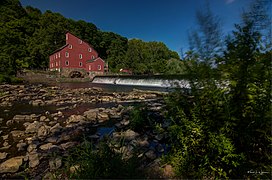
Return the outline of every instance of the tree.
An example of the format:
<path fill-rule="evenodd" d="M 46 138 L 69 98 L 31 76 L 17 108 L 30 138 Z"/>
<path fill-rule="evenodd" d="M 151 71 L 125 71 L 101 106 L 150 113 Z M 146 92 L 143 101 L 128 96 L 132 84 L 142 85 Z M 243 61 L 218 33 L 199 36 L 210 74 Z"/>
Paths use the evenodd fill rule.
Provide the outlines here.
<path fill-rule="evenodd" d="M 189 40 L 190 50 L 194 52 L 195 53 L 197 53 L 199 58 L 198 61 L 203 62 L 209 65 L 213 65 L 215 61 L 215 57 L 221 53 L 222 51 L 222 36 L 223 34 L 221 28 L 221 22 L 219 17 L 213 14 L 209 6 L 209 4 L 207 4 L 205 11 L 197 11 L 196 13 L 198 29 L 196 30 L 192 30 L 189 34 Z"/>

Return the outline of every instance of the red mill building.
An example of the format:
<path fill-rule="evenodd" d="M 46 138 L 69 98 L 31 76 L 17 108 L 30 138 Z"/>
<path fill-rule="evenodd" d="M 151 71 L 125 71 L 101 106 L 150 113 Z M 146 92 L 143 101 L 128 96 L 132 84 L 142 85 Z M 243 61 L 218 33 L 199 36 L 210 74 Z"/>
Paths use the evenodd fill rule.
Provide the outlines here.
<path fill-rule="evenodd" d="M 69 77 L 83 77 L 87 74 L 103 74 L 104 72 L 104 68 L 105 64 L 104 60 L 99 57 L 98 54 L 91 45 L 74 35 L 67 31 L 66 36 L 66 45 L 58 49 L 53 53 L 49 56 L 50 60 L 49 63 L 50 61 L 49 67 L 51 71 L 58 71 L 60 72 L 62 76 Z"/>

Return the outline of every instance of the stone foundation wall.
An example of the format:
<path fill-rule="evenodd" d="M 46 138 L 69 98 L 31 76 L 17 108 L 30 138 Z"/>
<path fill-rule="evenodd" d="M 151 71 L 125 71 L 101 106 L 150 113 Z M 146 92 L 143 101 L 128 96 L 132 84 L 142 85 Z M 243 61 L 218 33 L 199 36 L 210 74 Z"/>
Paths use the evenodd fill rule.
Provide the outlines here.
<path fill-rule="evenodd" d="M 71 72 L 76 71 L 80 72 L 83 76 L 84 77 L 88 76 L 87 75 L 87 71 L 86 73 L 85 69 L 79 68 L 62 68 L 61 71 L 61 76 L 64 77 L 69 77 Z"/>

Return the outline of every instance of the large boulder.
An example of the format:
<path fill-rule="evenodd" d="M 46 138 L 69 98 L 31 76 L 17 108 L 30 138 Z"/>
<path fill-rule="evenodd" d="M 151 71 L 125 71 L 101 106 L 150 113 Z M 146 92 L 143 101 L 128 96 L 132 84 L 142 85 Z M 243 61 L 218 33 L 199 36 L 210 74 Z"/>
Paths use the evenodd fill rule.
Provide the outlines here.
<path fill-rule="evenodd" d="M 0 165 L 0 173 L 14 173 L 18 171 L 23 162 L 23 158 L 25 157 L 22 156 L 17 156 L 19 157 L 14 157 L 10 159 L 7 160 Z"/>
<path fill-rule="evenodd" d="M 92 109 L 84 112 L 84 116 L 90 121 L 96 121 L 99 110 L 97 109 Z"/>
<path fill-rule="evenodd" d="M 85 122 L 86 118 L 84 116 L 78 115 L 72 115 L 68 118 L 67 122 L 68 124 L 71 123 L 80 123 Z"/>

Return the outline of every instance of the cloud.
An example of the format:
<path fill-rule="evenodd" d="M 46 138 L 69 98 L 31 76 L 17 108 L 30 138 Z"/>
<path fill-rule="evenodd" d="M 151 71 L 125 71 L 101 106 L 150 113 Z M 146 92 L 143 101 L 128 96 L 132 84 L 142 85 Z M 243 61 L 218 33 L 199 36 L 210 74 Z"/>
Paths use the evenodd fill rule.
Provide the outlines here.
<path fill-rule="evenodd" d="M 234 2 L 236 0 L 225 0 L 226 4 L 230 4 Z"/>

